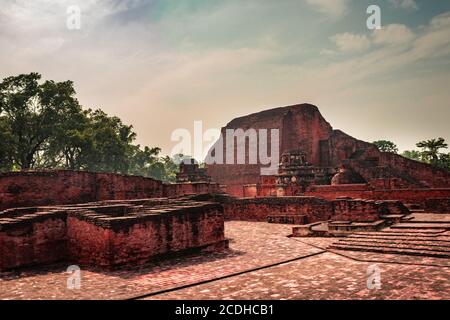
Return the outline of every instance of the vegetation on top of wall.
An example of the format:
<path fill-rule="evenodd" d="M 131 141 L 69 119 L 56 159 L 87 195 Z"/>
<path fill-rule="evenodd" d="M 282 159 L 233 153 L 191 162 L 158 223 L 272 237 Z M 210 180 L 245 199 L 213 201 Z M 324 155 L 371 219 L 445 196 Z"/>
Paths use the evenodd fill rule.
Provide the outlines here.
<path fill-rule="evenodd" d="M 422 150 L 406 150 L 400 154 L 403 156 L 410 159 L 430 164 L 437 167 L 446 169 L 450 171 L 450 153 L 440 152 L 441 149 L 448 149 L 448 144 L 446 143 L 444 138 L 440 137 L 436 139 L 431 139 L 418 142 L 416 146 Z M 387 140 L 379 140 L 372 143 L 376 145 L 379 150 L 383 152 L 388 152 L 397 153 L 398 151 L 396 144 L 391 141 Z"/>

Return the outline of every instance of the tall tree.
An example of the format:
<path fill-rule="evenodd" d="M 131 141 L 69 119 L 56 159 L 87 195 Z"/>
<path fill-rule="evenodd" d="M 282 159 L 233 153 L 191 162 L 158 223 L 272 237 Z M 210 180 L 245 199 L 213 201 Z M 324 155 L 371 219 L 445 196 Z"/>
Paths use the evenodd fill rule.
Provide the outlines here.
<path fill-rule="evenodd" d="M 47 81 L 40 84 L 41 75 L 36 72 L 4 79 L 0 84 L 0 171 L 5 171 L 36 168 L 86 170 L 142 175 L 166 181 L 174 181 L 176 172 L 178 168 L 170 157 L 160 157 L 160 148 L 141 147 L 133 144 L 136 136 L 132 126 L 124 124 L 118 117 L 111 117 L 101 110 L 83 110 L 75 97 L 75 92 L 72 81 L 61 82 Z"/>
<path fill-rule="evenodd" d="M 429 162 L 434 165 L 437 165 L 439 160 L 439 150 L 444 148 L 444 149 L 448 147 L 448 144 L 446 143 L 444 138 L 438 137 L 440 138 L 421 141 L 416 144 L 417 147 L 422 148 L 422 153 L 425 159 Z"/>
<path fill-rule="evenodd" d="M 12 140 L 11 148 L 13 148 L 11 156 L 13 163 L 23 169 L 28 169 L 35 166 L 37 154 L 43 150 L 50 138 L 55 135 L 59 128 L 65 120 L 73 114 L 80 112 L 81 108 L 74 96 L 75 92 L 72 81 L 60 82 L 46 81 L 42 84 L 38 84 L 41 77 L 38 73 L 31 73 L 29 74 L 9 77 L 0 83 L 0 116 L 4 117 L 4 125 L 9 129 Z"/>

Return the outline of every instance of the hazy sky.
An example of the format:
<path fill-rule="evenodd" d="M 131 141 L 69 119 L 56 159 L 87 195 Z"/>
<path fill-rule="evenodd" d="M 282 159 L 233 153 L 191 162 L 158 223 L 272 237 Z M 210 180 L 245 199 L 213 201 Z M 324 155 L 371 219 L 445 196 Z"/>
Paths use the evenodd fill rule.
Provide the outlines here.
<path fill-rule="evenodd" d="M 162 147 L 167 154 L 175 143 L 170 141 L 171 132 L 179 127 L 193 130 L 193 120 L 203 120 L 205 128 L 220 128 L 234 118 L 268 108 L 306 102 L 317 105 L 331 125 L 363 140 L 389 139 L 397 143 L 401 150 L 414 148 L 416 141 L 441 136 L 450 142 L 450 0 L 219 0 L 40 0 L 3 0 L 0 5 L 0 78 L 34 71 L 42 73 L 44 79 L 73 80 L 81 103 L 85 107 L 100 108 L 134 126 L 141 144 Z M 366 9 L 371 3 L 381 6 L 382 30 L 370 31 L 366 26 Z M 66 27 L 67 7 L 75 4 L 81 8 L 81 30 L 70 30 Z"/>

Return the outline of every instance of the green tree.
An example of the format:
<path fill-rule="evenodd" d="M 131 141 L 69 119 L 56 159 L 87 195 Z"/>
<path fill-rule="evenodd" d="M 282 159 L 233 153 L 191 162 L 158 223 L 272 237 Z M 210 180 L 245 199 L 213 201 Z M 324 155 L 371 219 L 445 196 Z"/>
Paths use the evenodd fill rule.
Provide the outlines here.
<path fill-rule="evenodd" d="M 386 152 L 397 153 L 398 151 L 398 149 L 395 143 L 392 142 L 387 140 L 379 140 L 372 142 L 381 152 Z"/>
<path fill-rule="evenodd" d="M 0 171 L 8 171 L 12 170 L 13 166 L 13 157 L 12 157 L 14 149 L 13 148 L 13 138 L 9 124 L 5 117 L 0 117 Z"/>
<path fill-rule="evenodd" d="M 416 150 L 405 150 L 401 155 L 404 157 L 414 160 L 419 161 L 423 161 L 422 157 L 422 153 L 420 151 Z"/>
<path fill-rule="evenodd" d="M 41 77 L 37 72 L 28 74 L 5 78 L 0 84 L 0 116 L 4 119 L 2 125 L 8 130 L 8 134 L 12 141 L 8 142 L 10 149 L 10 157 L 13 165 L 16 165 L 23 169 L 27 169 L 35 167 L 38 154 L 44 150 L 50 138 L 55 135 L 66 118 L 82 110 L 74 96 L 75 92 L 72 81 L 60 82 L 46 81 L 42 84 L 38 84 Z"/>
<path fill-rule="evenodd" d="M 430 163 L 434 165 L 437 165 L 439 161 L 439 157 L 440 155 L 439 151 L 440 149 L 444 149 L 448 147 L 448 145 L 443 138 L 440 137 L 440 138 L 421 141 L 416 144 L 417 147 L 422 148 L 422 154 L 425 160 Z"/>
<path fill-rule="evenodd" d="M 449 170 L 450 172 L 450 153 L 441 153 L 439 156 L 439 158 L 437 164 L 438 167 Z"/>
<path fill-rule="evenodd" d="M 176 175 L 179 171 L 179 166 L 176 162 L 175 160 L 168 156 L 167 156 L 162 159 L 162 160 L 164 164 L 165 171 L 165 175 L 163 181 L 168 182 L 175 182 L 176 180 Z"/>
<path fill-rule="evenodd" d="M 83 110 L 75 97 L 75 92 L 72 81 L 61 82 L 47 81 L 40 84 L 41 75 L 36 72 L 4 79 L 0 84 L 0 171 L 6 171 L 36 168 L 86 170 L 141 175 L 171 182 L 175 181 L 178 168 L 173 158 L 160 156 L 161 148 L 142 147 L 133 144 L 136 136 L 132 126 L 124 124 L 118 117 L 111 117 L 101 110 Z"/>
<path fill-rule="evenodd" d="M 178 166 L 173 159 L 168 156 L 162 157 L 158 156 L 162 149 L 158 148 L 152 148 L 146 147 L 142 150 L 139 145 L 134 147 L 133 154 L 130 159 L 130 168 L 129 173 L 135 175 L 140 175 L 153 178 L 167 182 L 176 182 L 176 174 L 178 171 Z"/>
<path fill-rule="evenodd" d="M 85 151 L 82 158 L 85 166 L 87 170 L 110 172 L 127 173 L 129 169 L 129 158 L 132 154 L 133 147 L 132 143 L 135 139 L 136 135 L 133 131 L 131 126 L 124 125 L 118 117 L 110 117 L 101 110 L 92 111 L 88 109 L 88 125 L 82 134 L 84 141 Z"/>

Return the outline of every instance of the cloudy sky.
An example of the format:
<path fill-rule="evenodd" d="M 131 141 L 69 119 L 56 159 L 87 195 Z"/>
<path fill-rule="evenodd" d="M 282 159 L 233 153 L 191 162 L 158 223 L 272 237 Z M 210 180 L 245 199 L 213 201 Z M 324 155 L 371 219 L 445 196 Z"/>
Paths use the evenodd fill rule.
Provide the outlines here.
<path fill-rule="evenodd" d="M 401 150 L 414 148 L 416 141 L 441 136 L 450 141 L 450 0 L 218 0 L 4 0 L 0 6 L 0 77 L 40 71 L 44 79 L 74 80 L 80 103 L 86 107 L 100 108 L 134 126 L 141 144 L 162 147 L 167 154 L 175 143 L 170 141 L 171 132 L 178 128 L 193 129 L 193 120 L 202 120 L 206 128 L 220 128 L 233 118 L 268 108 L 306 102 L 316 104 L 331 125 L 363 140 L 389 139 L 397 143 Z M 367 7 L 372 4 L 380 5 L 382 29 L 373 31 L 366 27 Z M 81 30 L 69 30 L 66 25 L 68 5 L 78 5 L 81 10 Z"/>

